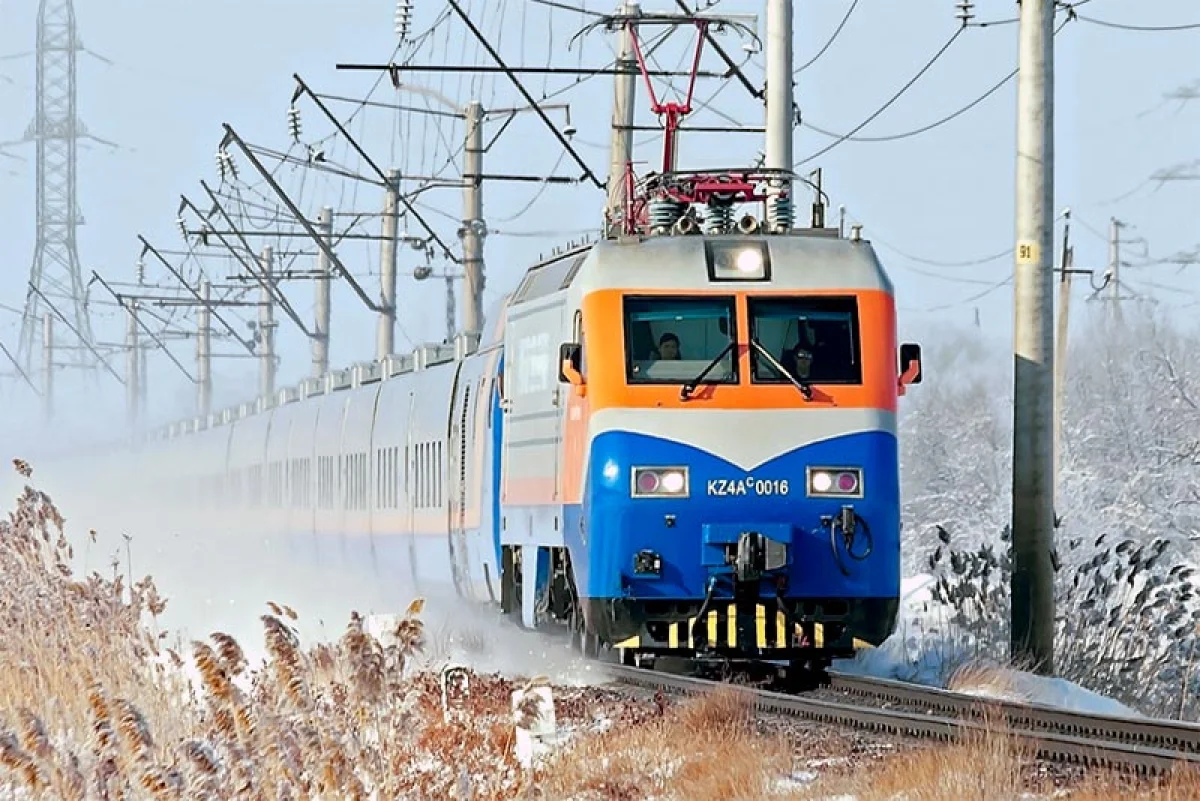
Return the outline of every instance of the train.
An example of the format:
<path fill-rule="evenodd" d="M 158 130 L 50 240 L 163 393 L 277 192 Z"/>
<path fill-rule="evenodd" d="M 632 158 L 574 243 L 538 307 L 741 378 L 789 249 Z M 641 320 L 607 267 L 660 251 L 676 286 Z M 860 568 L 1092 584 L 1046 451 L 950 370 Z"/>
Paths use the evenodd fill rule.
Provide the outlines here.
<path fill-rule="evenodd" d="M 122 472 L 147 477 L 157 498 L 233 511 L 262 529 L 285 532 L 292 547 L 334 568 L 339 559 L 367 559 L 380 577 L 451 586 L 466 601 L 491 605 L 528 628 L 561 630 L 587 656 L 614 653 L 627 663 L 673 655 L 695 660 L 775 660 L 812 670 L 888 637 L 897 615 L 900 575 L 900 509 L 896 418 L 899 399 L 921 377 L 919 344 L 898 344 L 893 287 L 871 243 L 858 232 L 819 227 L 769 232 L 750 214 L 731 232 L 715 234 L 688 225 L 677 205 L 673 225 L 568 247 L 530 267 L 514 290 L 489 311 L 477 342 L 466 336 L 305 381 L 257 402 L 165 427 L 139 445 Z"/>
<path fill-rule="evenodd" d="M 897 412 L 901 396 L 922 380 L 920 344 L 898 342 L 894 286 L 861 228 L 826 227 L 821 188 L 810 227 L 794 225 L 791 170 L 746 169 L 690 171 L 676 169 L 678 122 L 691 106 L 653 103 L 666 120 L 663 170 L 636 180 L 627 158 L 623 196 L 594 240 L 566 247 L 530 266 L 514 289 L 484 315 L 482 330 L 313 378 L 235 408 L 170 425 L 138 443 L 119 474 L 147 477 L 157 497 L 231 511 L 249 526 L 284 533 L 287 547 L 335 570 L 338 561 L 368 563 L 380 580 L 446 586 L 466 602 L 488 605 L 529 629 L 557 629 L 582 653 L 637 663 L 675 656 L 699 662 L 762 661 L 808 672 L 882 642 L 893 630 L 899 606 L 901 537 Z M 709 20 L 688 20 L 699 27 L 696 60 Z"/>

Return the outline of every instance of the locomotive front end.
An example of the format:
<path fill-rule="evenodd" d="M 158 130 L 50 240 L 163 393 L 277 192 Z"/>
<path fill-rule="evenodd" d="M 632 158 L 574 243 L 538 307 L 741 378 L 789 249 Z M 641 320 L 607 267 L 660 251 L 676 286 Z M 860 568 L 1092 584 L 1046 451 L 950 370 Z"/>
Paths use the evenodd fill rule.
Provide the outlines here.
<path fill-rule="evenodd" d="M 882 641 L 894 626 L 899 590 L 899 497 L 896 403 L 905 383 L 919 377 L 912 348 L 897 349 L 892 289 L 868 243 L 818 235 L 676 237 L 598 245 L 585 280 L 576 341 L 563 345 L 563 380 L 574 385 L 568 413 L 585 441 L 579 521 L 565 530 L 584 617 L 601 640 L 632 654 L 673 654 L 821 662 Z"/>

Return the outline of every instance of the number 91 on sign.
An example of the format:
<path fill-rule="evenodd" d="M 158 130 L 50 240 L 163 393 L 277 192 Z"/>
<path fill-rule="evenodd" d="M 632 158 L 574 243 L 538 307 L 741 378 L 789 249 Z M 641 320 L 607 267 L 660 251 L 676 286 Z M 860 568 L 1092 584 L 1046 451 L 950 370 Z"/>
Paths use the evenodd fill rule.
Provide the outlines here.
<path fill-rule="evenodd" d="M 787 496 L 790 488 L 788 479 L 755 479 L 751 477 L 741 479 L 712 479 L 707 482 L 707 495 L 721 497 L 742 496 Z"/>

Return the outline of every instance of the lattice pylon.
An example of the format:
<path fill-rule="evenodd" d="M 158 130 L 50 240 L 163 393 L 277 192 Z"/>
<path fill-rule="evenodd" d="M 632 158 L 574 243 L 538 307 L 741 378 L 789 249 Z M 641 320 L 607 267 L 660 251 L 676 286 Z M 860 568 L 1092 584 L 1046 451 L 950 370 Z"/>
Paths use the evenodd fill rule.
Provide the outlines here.
<path fill-rule="evenodd" d="M 58 363 L 90 364 L 89 346 L 94 343 L 77 245 L 77 228 L 84 222 L 77 200 L 77 142 L 86 132 L 77 117 L 76 76 L 77 54 L 83 49 L 78 36 L 72 0 L 40 0 L 37 25 L 37 90 L 36 115 L 26 132 L 26 139 L 35 142 L 37 169 L 37 234 L 24 313 L 18 358 L 28 369 L 42 329 L 38 318 L 51 311 L 34 288 L 44 294 L 75 328 L 86 342 L 72 341 L 75 335 L 65 332 L 64 355 L 55 357 Z"/>

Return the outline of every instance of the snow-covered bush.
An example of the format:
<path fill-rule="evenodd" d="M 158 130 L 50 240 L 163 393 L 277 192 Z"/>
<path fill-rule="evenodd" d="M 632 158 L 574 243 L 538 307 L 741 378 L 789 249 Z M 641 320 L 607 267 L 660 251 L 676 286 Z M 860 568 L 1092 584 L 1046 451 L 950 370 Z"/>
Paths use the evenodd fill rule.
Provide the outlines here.
<path fill-rule="evenodd" d="M 1151 714 L 1200 716 L 1200 680 L 1193 669 L 1200 613 L 1196 598 L 1195 542 L 1200 541 L 1200 356 L 1200 336 L 1127 308 L 1123 326 L 1096 315 L 1070 346 L 1054 551 L 1057 608 L 1056 667 L 1060 675 Z M 1011 565 L 1011 482 L 1012 358 L 1006 342 L 987 343 L 975 332 L 954 332 L 926 345 L 927 380 L 906 397 L 901 419 L 906 574 L 929 572 L 936 577 L 932 600 L 950 605 L 950 618 L 937 634 L 954 641 L 937 647 L 965 658 L 1004 661 L 1008 656 Z"/>

